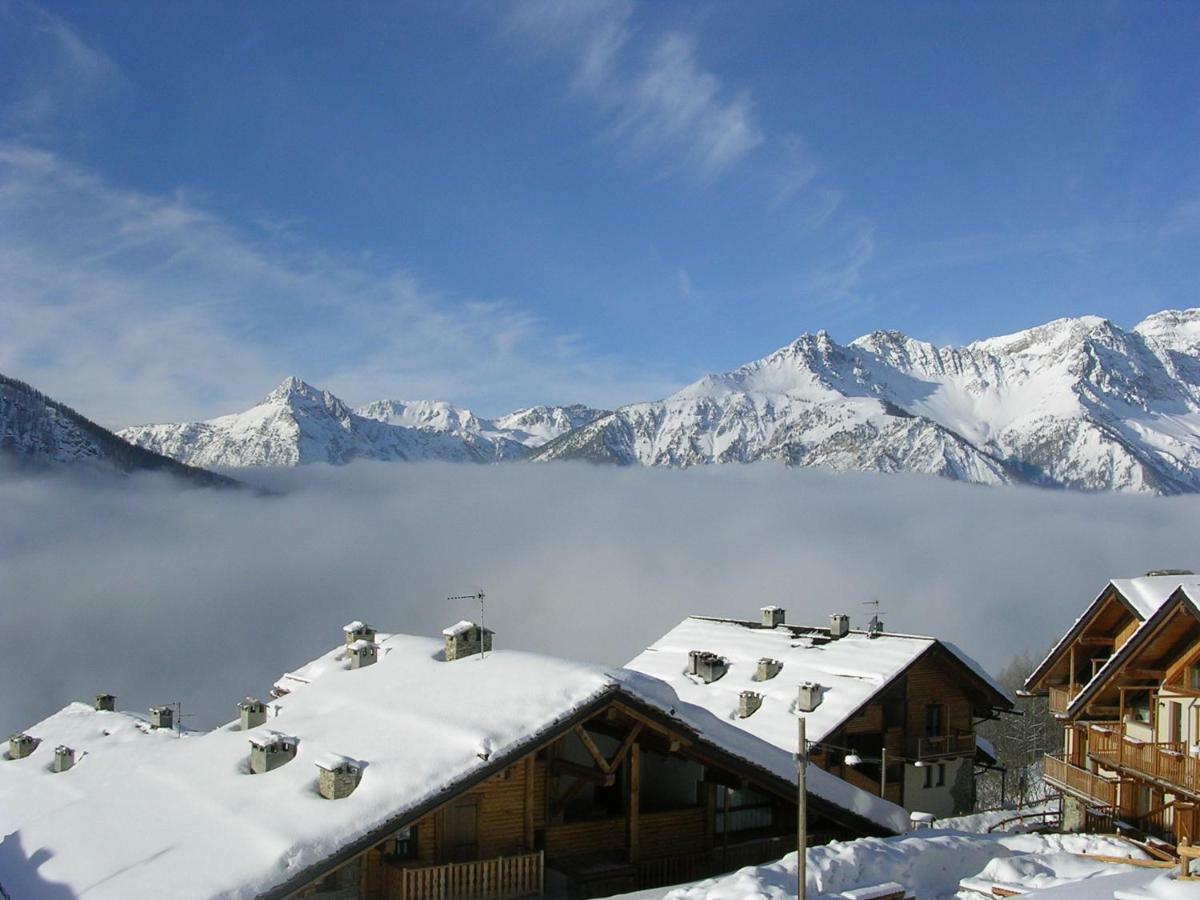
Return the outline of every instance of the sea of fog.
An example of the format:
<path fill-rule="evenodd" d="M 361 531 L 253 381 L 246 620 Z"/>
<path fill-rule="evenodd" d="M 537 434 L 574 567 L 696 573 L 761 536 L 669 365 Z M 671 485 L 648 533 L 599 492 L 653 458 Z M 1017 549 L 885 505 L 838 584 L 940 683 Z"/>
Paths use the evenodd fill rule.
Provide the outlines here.
<path fill-rule="evenodd" d="M 685 471 L 600 468 L 584 465 L 360 464 L 240 473 L 279 494 L 180 488 L 158 475 L 97 480 L 76 474 L 0 474 L 0 733 L 23 730 L 72 700 L 112 691 L 124 710 L 181 701 L 190 727 L 208 727 L 233 718 L 238 699 L 265 695 L 274 679 L 340 642 L 342 624 L 359 617 L 382 630 L 437 635 L 443 627 L 477 612 L 472 603 L 444 598 L 483 589 L 497 644 L 619 666 L 689 613 L 750 618 L 766 603 L 787 607 L 789 622 L 821 624 L 839 610 L 861 625 L 878 602 L 888 629 L 951 639 L 994 671 L 1020 650 L 1043 651 L 1111 578 L 1163 567 L 1200 567 L 1200 497 L 1159 498 L 974 487 L 925 477 L 828 474 L 767 465 L 714 467 Z"/>

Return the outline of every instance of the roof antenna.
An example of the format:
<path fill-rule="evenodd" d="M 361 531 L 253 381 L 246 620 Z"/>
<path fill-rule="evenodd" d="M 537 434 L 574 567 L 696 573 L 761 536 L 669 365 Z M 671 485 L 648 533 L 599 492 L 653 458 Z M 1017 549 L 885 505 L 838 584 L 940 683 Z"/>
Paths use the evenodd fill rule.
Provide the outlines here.
<path fill-rule="evenodd" d="M 447 598 L 448 601 L 471 600 L 478 600 L 480 611 L 480 619 L 479 623 L 480 635 L 480 657 L 481 661 L 486 655 L 485 624 L 485 592 L 480 588 L 473 594 L 452 596 Z"/>
<path fill-rule="evenodd" d="M 883 623 L 880 617 L 880 602 L 877 598 L 872 600 L 866 601 L 863 604 L 873 608 L 873 614 L 868 624 L 868 637 L 873 639 L 879 636 L 883 631 Z"/>

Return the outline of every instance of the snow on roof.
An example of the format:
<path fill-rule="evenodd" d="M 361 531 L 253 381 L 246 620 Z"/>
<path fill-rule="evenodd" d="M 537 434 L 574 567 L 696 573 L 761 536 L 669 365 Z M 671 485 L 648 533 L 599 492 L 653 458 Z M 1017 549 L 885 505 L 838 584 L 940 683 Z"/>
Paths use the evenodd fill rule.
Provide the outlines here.
<path fill-rule="evenodd" d="M 938 641 L 930 637 L 884 634 L 872 639 L 863 631 L 852 631 L 844 637 L 829 642 L 827 632 L 819 629 L 763 629 L 751 623 L 689 616 L 626 666 L 669 683 L 682 699 L 708 709 L 720 719 L 734 719 L 741 690 L 752 690 L 763 695 L 763 705 L 748 718 L 737 719 L 737 726 L 779 747 L 794 751 L 797 740 L 797 722 L 794 709 L 799 684 L 812 681 L 824 687 L 822 704 L 805 716 L 808 741 L 823 740 Z M 686 674 L 688 652 L 696 649 L 720 653 L 729 663 L 725 676 L 706 685 Z M 753 681 L 759 658 L 774 658 L 784 664 L 778 675 L 765 681 Z M 1003 695 L 1007 696 L 975 662 L 952 645 L 942 642 L 945 647 Z"/>
<path fill-rule="evenodd" d="M 1143 620 L 1147 619 L 1165 603 L 1176 589 L 1182 586 L 1190 586 L 1196 595 L 1200 595 L 1200 576 L 1189 574 L 1173 574 L 1171 575 L 1150 575 L 1128 579 L 1114 579 L 1110 583 L 1134 608 L 1138 617 Z"/>
<path fill-rule="evenodd" d="M 465 633 L 476 627 L 474 623 L 467 620 L 462 620 L 457 623 L 442 630 L 442 634 L 447 637 L 454 637 Z"/>
<path fill-rule="evenodd" d="M 354 768 L 358 768 L 361 764 L 359 760 L 336 753 L 327 752 L 319 755 L 314 761 L 316 766 L 326 771 L 335 771 L 347 766 Z"/>
<path fill-rule="evenodd" d="M 350 633 L 360 632 L 364 630 L 369 630 L 363 621 L 355 620 L 343 626 L 343 632 Z"/>
<path fill-rule="evenodd" d="M 245 771 L 246 735 L 236 723 L 184 737 L 148 729 L 140 718 L 74 703 L 30 729 L 44 741 L 28 758 L 0 762 L 0 857 L 4 862 L 4 886 L 15 896 L 39 896 L 54 884 L 95 899 L 158 895 L 167 883 L 177 897 L 251 897 L 290 879 L 365 835 L 443 796 L 446 789 L 471 777 L 617 690 L 679 721 L 734 756 L 794 783 L 793 747 L 769 745 L 698 706 L 682 702 L 669 685 L 645 675 L 512 651 L 498 651 L 478 665 L 448 665 L 439 660 L 442 642 L 428 638 L 385 634 L 380 640 L 392 650 L 371 667 L 349 671 L 339 646 L 286 678 L 291 692 L 277 701 L 278 714 L 272 721 L 297 739 L 297 757 L 288 765 L 253 777 Z M 905 830 L 905 811 L 810 765 L 808 775 L 810 792 L 894 832 Z M 330 754 L 366 760 L 358 790 L 335 805 L 317 794 L 315 764 L 328 763 Z M 61 743 L 77 748 L 77 764 L 66 773 L 51 773 L 48 748 Z M 480 746 L 492 747 L 491 764 L 478 756 Z"/>
<path fill-rule="evenodd" d="M 376 648 L 378 646 L 374 642 L 363 639 L 360 639 L 350 643 L 348 650 L 360 652 L 364 650 Z"/>
<path fill-rule="evenodd" d="M 272 731 L 264 734 L 248 738 L 250 743 L 261 748 L 266 748 L 284 742 L 297 743 L 297 738 L 293 736 L 276 731 Z"/>

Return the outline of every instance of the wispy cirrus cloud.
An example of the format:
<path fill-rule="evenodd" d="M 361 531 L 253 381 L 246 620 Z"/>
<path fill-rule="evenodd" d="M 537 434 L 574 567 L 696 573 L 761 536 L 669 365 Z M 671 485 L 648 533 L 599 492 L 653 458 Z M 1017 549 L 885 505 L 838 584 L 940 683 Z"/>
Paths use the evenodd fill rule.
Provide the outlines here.
<path fill-rule="evenodd" d="M 117 186 L 52 152 L 7 142 L 0 149 L 0 367 L 0 372 L 21 378 L 109 425 L 203 417 L 245 407 L 287 374 L 298 374 L 354 401 L 383 397 L 439 398 L 482 405 L 487 414 L 534 402 L 575 401 L 606 405 L 660 394 L 677 384 L 657 367 L 587 352 L 577 336 L 563 334 L 515 300 L 451 297 L 434 290 L 401 268 L 374 266 L 271 240 L 271 234 L 236 227 L 184 192 L 152 195 Z"/>

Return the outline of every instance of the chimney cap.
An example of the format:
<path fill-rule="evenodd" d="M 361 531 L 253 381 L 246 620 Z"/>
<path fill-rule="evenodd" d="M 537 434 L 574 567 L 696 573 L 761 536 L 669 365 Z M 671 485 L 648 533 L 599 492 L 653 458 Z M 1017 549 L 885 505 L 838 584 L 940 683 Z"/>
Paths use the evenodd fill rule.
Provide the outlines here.
<path fill-rule="evenodd" d="M 352 651 L 358 651 L 360 652 L 369 649 L 375 649 L 378 645 L 371 641 L 363 639 L 359 639 L 349 645 L 349 649 Z"/>
<path fill-rule="evenodd" d="M 359 620 L 355 620 L 343 626 L 343 632 L 352 633 L 361 632 L 367 630 L 372 630 L 365 623 Z"/>
<path fill-rule="evenodd" d="M 783 607 L 776 605 L 768 605 L 760 608 L 760 612 L 766 612 L 783 611 Z"/>
<path fill-rule="evenodd" d="M 271 731 L 264 735 L 256 737 L 249 738 L 249 743 L 257 748 L 264 749 L 286 742 L 296 745 L 300 742 L 296 737 L 275 731 Z"/>
<path fill-rule="evenodd" d="M 361 767 L 361 762 L 353 758 L 330 752 L 319 755 L 314 761 L 315 765 L 319 768 L 329 772 L 350 771 L 357 772 Z"/>
<path fill-rule="evenodd" d="M 478 629 L 480 633 L 495 634 L 492 630 L 477 624 L 468 620 L 460 620 L 460 621 L 442 630 L 443 637 L 457 637 L 467 633 L 473 629 Z"/>

